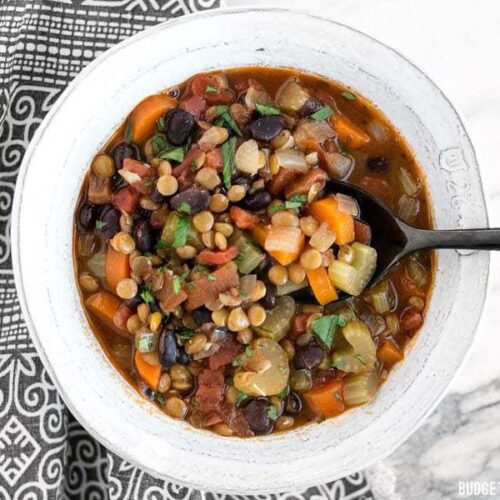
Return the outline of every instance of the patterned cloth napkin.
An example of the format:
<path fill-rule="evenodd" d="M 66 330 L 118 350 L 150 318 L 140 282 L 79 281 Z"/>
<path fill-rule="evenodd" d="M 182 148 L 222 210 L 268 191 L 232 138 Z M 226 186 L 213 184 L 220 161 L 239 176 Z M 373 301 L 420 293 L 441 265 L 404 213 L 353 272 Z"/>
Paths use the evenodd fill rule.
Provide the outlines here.
<path fill-rule="evenodd" d="M 40 122 L 66 86 L 87 64 L 109 47 L 150 26 L 195 11 L 219 7 L 220 0 L 50 0 L 10 1 L 0 0 L 0 499 L 90 498 L 95 499 L 230 499 L 228 495 L 201 492 L 159 480 L 121 459 L 92 438 L 72 416 L 66 408 L 37 354 L 22 318 L 12 273 L 9 242 L 10 218 L 16 176 L 27 146 Z M 312 499 L 365 500 L 374 499 L 363 474 L 356 474 L 347 478 L 301 492 L 259 496 L 260 499 Z M 251 497 L 237 496 L 243 500 Z"/>

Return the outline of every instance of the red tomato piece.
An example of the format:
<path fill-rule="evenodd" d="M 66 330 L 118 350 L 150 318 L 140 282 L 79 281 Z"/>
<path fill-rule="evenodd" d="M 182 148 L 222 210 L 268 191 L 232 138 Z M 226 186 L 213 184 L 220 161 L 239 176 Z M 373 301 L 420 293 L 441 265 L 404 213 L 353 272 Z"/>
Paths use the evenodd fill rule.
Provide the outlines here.
<path fill-rule="evenodd" d="M 237 256 L 239 251 L 237 246 L 229 246 L 226 250 L 222 251 L 213 251 L 206 249 L 202 250 L 197 256 L 197 260 L 200 264 L 211 265 L 219 265 L 223 264 L 232 260 Z"/>
<path fill-rule="evenodd" d="M 258 217 L 245 210 L 241 208 L 236 206 L 232 206 L 230 210 L 230 218 L 234 221 L 238 228 L 245 229 L 252 229 L 259 223 Z"/>
<path fill-rule="evenodd" d="M 180 105 L 181 109 L 194 115 L 198 120 L 202 114 L 207 109 L 207 105 L 205 100 L 202 96 L 198 95 L 194 95 L 182 101 L 181 101 Z"/>
<path fill-rule="evenodd" d="M 133 213 L 137 207 L 141 194 L 137 190 L 130 186 L 128 186 L 119 190 L 112 195 L 112 203 L 116 208 L 129 214 Z"/>
<path fill-rule="evenodd" d="M 201 74 L 194 77 L 191 82 L 191 92 L 195 95 L 204 97 L 207 103 L 211 105 L 222 104 L 228 104 L 234 100 L 234 96 L 232 91 L 226 88 L 222 88 L 219 80 L 212 75 Z"/>

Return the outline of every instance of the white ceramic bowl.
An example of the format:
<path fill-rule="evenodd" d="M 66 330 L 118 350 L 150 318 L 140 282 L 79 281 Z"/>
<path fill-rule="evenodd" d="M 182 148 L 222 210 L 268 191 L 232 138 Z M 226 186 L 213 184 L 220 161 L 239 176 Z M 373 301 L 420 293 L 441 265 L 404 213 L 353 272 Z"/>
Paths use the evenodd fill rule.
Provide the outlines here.
<path fill-rule="evenodd" d="M 170 419 L 140 397 L 111 366 L 87 324 L 77 293 L 72 267 L 72 216 L 84 174 L 94 154 L 138 100 L 203 70 L 253 64 L 297 67 L 341 81 L 375 102 L 408 140 L 428 177 L 438 228 L 487 227 L 487 216 L 476 157 L 459 116 L 442 92 L 421 71 L 395 51 L 350 28 L 316 17 L 282 9 L 248 9 L 208 12 L 158 26 L 117 45 L 87 67 L 66 90 L 43 122 L 26 154 L 18 180 L 12 224 L 15 273 L 22 306 L 33 339 L 46 366 L 71 411 L 91 434 L 119 455 L 158 476 L 203 489 L 247 493 L 296 489 L 341 477 L 383 458 L 404 441 L 438 402 L 469 349 L 481 314 L 486 291 L 489 262 L 488 253 L 441 252 L 439 256 L 434 293 L 423 328 L 404 362 L 397 366 L 372 403 L 353 410 L 339 417 L 291 432 L 252 439 L 223 438 Z"/>

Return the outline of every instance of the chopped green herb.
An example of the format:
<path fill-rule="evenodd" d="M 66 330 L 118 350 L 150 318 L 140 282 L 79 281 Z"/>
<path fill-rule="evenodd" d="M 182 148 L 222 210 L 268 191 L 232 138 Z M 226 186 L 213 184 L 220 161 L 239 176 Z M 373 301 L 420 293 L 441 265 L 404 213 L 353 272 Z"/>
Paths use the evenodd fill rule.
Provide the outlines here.
<path fill-rule="evenodd" d="M 281 114 L 280 110 L 277 106 L 273 105 L 268 105 L 264 104 L 256 103 L 256 108 L 261 115 L 266 116 L 279 115 Z"/>
<path fill-rule="evenodd" d="M 197 408 L 201 406 L 200 405 L 196 400 L 192 399 L 189 402 L 190 405 Z"/>
<path fill-rule="evenodd" d="M 287 367 L 282 365 L 281 364 L 278 368 L 278 370 L 282 373 L 284 373 L 286 371 Z"/>
<path fill-rule="evenodd" d="M 153 398 L 154 401 L 162 406 L 165 404 L 165 397 L 162 393 L 156 392 L 155 391 Z"/>
<path fill-rule="evenodd" d="M 239 390 L 235 400 L 235 404 L 237 405 L 241 403 L 247 399 L 248 397 L 249 396 L 245 393 Z"/>
<path fill-rule="evenodd" d="M 329 349 L 331 349 L 334 341 L 337 329 L 339 325 L 339 320 L 340 316 L 336 315 L 328 315 L 320 318 L 314 321 L 312 325 L 313 332 L 320 341 Z"/>
<path fill-rule="evenodd" d="M 189 230 L 190 226 L 190 218 L 186 216 L 179 216 L 176 222 L 176 226 L 174 232 L 174 238 L 173 247 L 176 248 L 186 245 Z"/>
<path fill-rule="evenodd" d="M 191 207 L 189 203 L 185 202 L 181 202 L 177 208 L 177 211 L 180 213 L 189 214 L 187 215 L 191 214 Z"/>
<path fill-rule="evenodd" d="M 243 360 L 241 356 L 238 356 L 233 359 L 232 364 L 233 367 L 239 367 L 243 366 Z"/>
<path fill-rule="evenodd" d="M 219 119 L 222 122 L 216 123 L 219 126 L 226 126 L 241 138 L 243 135 L 241 131 L 231 115 L 229 111 L 229 106 L 225 105 L 217 105 L 216 110 L 219 115 Z"/>
<path fill-rule="evenodd" d="M 155 156 L 161 155 L 160 154 L 169 147 L 169 144 L 165 136 L 161 134 L 156 134 L 152 139 L 151 141 L 152 151 Z"/>
<path fill-rule="evenodd" d="M 144 186 L 147 187 L 151 187 L 153 184 L 152 180 L 144 180 L 143 183 Z"/>
<path fill-rule="evenodd" d="M 207 276 L 208 281 L 212 281 L 212 282 L 217 280 L 217 277 L 213 274 L 209 273 Z"/>
<path fill-rule="evenodd" d="M 158 250 L 167 250 L 171 249 L 171 245 L 167 242 L 164 240 L 159 240 L 155 245 L 155 249 Z"/>
<path fill-rule="evenodd" d="M 195 288 L 196 284 L 195 282 L 188 282 L 186 286 L 189 291 Z"/>
<path fill-rule="evenodd" d="M 285 203 L 280 204 L 278 203 L 277 203 L 273 205 L 268 209 L 269 211 L 269 213 L 276 213 L 282 211 L 286 209 Z"/>
<path fill-rule="evenodd" d="M 343 360 L 339 360 L 336 362 L 332 363 L 332 367 L 340 370 L 344 370 L 345 366 L 345 362 Z"/>
<path fill-rule="evenodd" d="M 163 132 L 166 130 L 166 126 L 164 117 L 162 116 L 158 118 L 156 122 L 156 127 L 158 131 L 159 132 Z"/>
<path fill-rule="evenodd" d="M 234 379 L 232 377 L 228 377 L 226 380 L 226 384 L 229 386 L 234 386 Z"/>
<path fill-rule="evenodd" d="M 210 94 L 214 94 L 218 92 L 217 88 L 209 85 L 208 84 L 205 88 L 205 93 Z"/>
<path fill-rule="evenodd" d="M 367 363 L 363 356 L 362 355 L 358 353 L 359 354 L 355 354 L 354 357 L 360 361 L 363 365 L 366 365 Z"/>
<path fill-rule="evenodd" d="M 216 111 L 219 116 L 226 112 L 229 112 L 229 106 L 227 105 L 217 105 L 216 107 Z"/>
<path fill-rule="evenodd" d="M 203 264 L 197 264 L 193 267 L 192 272 L 195 273 L 207 272 L 209 271 L 209 267 Z"/>
<path fill-rule="evenodd" d="M 239 295 L 244 298 L 248 296 L 249 295 L 248 291 L 244 289 L 240 289 L 239 291 Z"/>
<path fill-rule="evenodd" d="M 232 137 L 222 145 L 221 149 L 222 153 L 223 165 L 223 178 L 226 189 L 228 189 L 231 187 L 231 183 L 233 171 L 234 160 L 236 149 L 236 138 Z"/>
<path fill-rule="evenodd" d="M 285 209 L 297 209 L 301 207 L 303 205 L 307 203 L 307 195 L 296 195 L 291 198 L 285 202 Z"/>
<path fill-rule="evenodd" d="M 277 407 L 273 405 L 271 405 L 268 410 L 268 415 L 270 419 L 275 420 L 278 418 L 280 413 Z"/>
<path fill-rule="evenodd" d="M 193 160 L 191 162 L 190 168 L 192 172 L 195 172 L 196 171 L 198 167 L 196 162 L 197 161 Z"/>
<path fill-rule="evenodd" d="M 251 357 L 252 355 L 252 350 L 250 346 L 246 346 L 245 350 L 245 354 L 247 357 Z"/>
<path fill-rule="evenodd" d="M 338 317 L 338 326 L 342 328 L 346 326 L 348 322 L 347 318 L 342 314 L 339 314 Z"/>
<path fill-rule="evenodd" d="M 187 278 L 189 274 L 189 271 L 184 272 L 181 276 L 174 276 L 172 286 L 173 286 L 173 290 L 176 295 L 179 293 L 183 284 Z"/>
<path fill-rule="evenodd" d="M 165 151 L 164 151 L 158 156 L 162 159 L 172 160 L 180 163 L 181 162 L 183 161 L 185 153 L 185 149 L 181 147 L 173 149 L 172 149 Z"/>
<path fill-rule="evenodd" d="M 98 219 L 95 224 L 96 230 L 100 231 L 100 230 L 104 229 L 107 225 L 107 223 Z"/>
<path fill-rule="evenodd" d="M 176 337 L 177 336 L 179 340 L 184 341 L 190 340 L 195 334 L 195 332 L 193 331 L 186 330 L 176 333 Z"/>
<path fill-rule="evenodd" d="M 356 95 L 348 91 L 345 91 L 341 93 L 341 96 L 348 100 L 356 100 Z"/>
<path fill-rule="evenodd" d="M 281 400 L 284 400 L 288 395 L 288 387 L 287 387 L 277 395 Z"/>
<path fill-rule="evenodd" d="M 331 108 L 328 106 L 326 106 L 321 108 L 310 116 L 313 120 L 318 121 L 322 121 L 327 119 L 331 116 L 333 112 Z"/>
<path fill-rule="evenodd" d="M 154 302 L 154 297 L 149 287 L 147 286 L 143 286 L 141 291 L 140 294 L 141 299 L 146 303 L 149 304 Z"/>

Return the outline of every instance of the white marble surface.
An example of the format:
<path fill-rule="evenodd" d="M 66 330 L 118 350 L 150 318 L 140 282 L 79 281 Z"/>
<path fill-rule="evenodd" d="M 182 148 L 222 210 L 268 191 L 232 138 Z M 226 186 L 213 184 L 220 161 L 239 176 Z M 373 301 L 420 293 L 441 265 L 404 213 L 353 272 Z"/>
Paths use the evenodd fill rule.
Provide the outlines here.
<path fill-rule="evenodd" d="M 359 29 L 394 47 L 415 62 L 440 85 L 464 116 L 479 157 L 489 203 L 491 227 L 500 225 L 500 0 L 285 0 L 272 2 L 259 0 L 225 0 L 226 5 L 275 5 L 309 9 Z M 469 359 L 455 379 L 448 395 L 420 429 L 392 455 L 368 471 L 377 499 L 397 500 L 466 498 L 459 495 L 458 481 L 500 481 L 500 335 L 498 328 L 500 317 L 500 253 L 491 255 L 491 291 L 485 314 Z M 500 498 L 499 486 L 494 496 L 477 496 L 473 498 Z"/>

